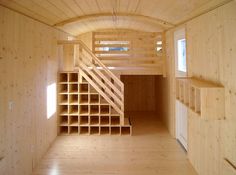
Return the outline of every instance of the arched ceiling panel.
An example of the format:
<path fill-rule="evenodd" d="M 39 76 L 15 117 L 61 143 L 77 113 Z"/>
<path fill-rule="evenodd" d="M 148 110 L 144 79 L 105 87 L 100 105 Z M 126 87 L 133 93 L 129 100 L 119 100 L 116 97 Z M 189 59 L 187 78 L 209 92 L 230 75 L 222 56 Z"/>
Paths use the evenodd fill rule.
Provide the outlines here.
<path fill-rule="evenodd" d="M 162 29 L 170 28 L 172 26 L 160 26 L 160 23 L 156 23 L 159 21 L 163 21 L 167 24 L 172 24 L 176 25 L 215 8 L 233 0 L 0 0 L 0 5 L 8 8 L 40 21 L 49 25 L 54 26 L 63 22 L 71 20 L 72 24 L 66 23 L 66 25 L 58 27 L 69 33 L 72 31 L 74 32 L 70 34 L 78 33 L 101 27 L 106 28 L 110 27 L 115 28 L 118 26 L 129 27 L 141 30 L 145 30 Z M 112 20 L 108 20 L 102 21 L 103 18 L 107 18 L 101 14 L 112 14 L 112 16 L 117 15 L 120 19 L 114 22 L 114 16 Z M 93 19 L 89 18 L 85 20 L 78 19 L 83 17 L 87 17 L 96 14 L 100 14 L 98 17 Z M 72 20 L 78 18 L 77 22 Z M 98 23 L 100 27 L 94 25 Z M 127 14 L 125 15 L 119 15 L 117 14 Z M 78 23 L 78 27 L 74 25 Z M 128 20 L 132 20 L 129 23 Z M 69 27 L 73 27 L 73 30 Z"/>

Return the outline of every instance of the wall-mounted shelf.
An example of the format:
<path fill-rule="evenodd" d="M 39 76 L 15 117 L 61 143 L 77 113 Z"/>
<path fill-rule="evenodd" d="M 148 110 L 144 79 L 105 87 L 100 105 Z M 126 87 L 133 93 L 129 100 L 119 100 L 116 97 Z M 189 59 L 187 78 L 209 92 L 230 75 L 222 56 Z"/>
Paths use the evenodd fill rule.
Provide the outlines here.
<path fill-rule="evenodd" d="M 131 135 L 132 131 L 132 127 L 127 117 L 125 120 L 125 125 L 121 125 L 120 120 L 120 116 L 102 96 L 82 77 L 80 77 L 78 72 L 62 72 L 58 74 L 58 134 L 61 135 Z"/>
<path fill-rule="evenodd" d="M 185 105 L 194 112 L 198 114 L 200 117 L 207 120 L 208 119 L 219 120 L 224 119 L 225 111 L 225 107 L 224 109 L 225 103 L 224 97 L 225 95 L 225 91 L 223 86 L 217 85 L 217 84 L 205 81 L 196 79 L 197 78 L 177 78 L 176 81 L 176 99 L 178 100 Z"/>

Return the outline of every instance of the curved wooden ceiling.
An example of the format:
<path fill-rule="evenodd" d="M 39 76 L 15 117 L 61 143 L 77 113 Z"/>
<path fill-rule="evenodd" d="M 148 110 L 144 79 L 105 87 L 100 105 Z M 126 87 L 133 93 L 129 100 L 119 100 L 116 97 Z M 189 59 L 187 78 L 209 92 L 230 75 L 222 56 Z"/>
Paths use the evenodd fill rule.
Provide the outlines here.
<path fill-rule="evenodd" d="M 1 5 L 21 13 L 25 15 L 47 24 L 61 29 L 73 35 L 78 35 L 82 33 L 99 29 L 114 28 L 122 28 L 146 31 L 154 32 L 155 31 L 162 31 L 167 29 L 194 17 L 228 2 L 232 0 L 0 0 Z"/>

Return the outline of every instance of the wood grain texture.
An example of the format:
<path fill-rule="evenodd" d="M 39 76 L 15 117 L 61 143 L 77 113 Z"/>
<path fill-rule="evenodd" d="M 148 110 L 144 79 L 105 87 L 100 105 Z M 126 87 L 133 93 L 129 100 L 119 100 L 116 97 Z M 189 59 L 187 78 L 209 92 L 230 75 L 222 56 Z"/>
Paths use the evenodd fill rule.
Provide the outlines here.
<path fill-rule="evenodd" d="M 0 0 L 0 4 L 42 22 L 52 26 L 67 21 L 67 24 L 59 28 L 71 34 L 76 35 L 99 29 L 110 28 L 125 28 L 151 32 L 162 31 L 172 26 L 172 24 L 179 24 L 200 14 L 205 13 L 223 4 L 227 3 L 232 0 L 188 0 L 190 1 L 182 0 L 177 1 L 175 0 L 167 0 L 163 1 L 157 0 L 94 0 L 40 0 L 42 1 L 34 0 Z M 75 21 L 74 19 L 79 19 L 79 21 Z"/>
<path fill-rule="evenodd" d="M 33 175 L 51 175 L 54 171 L 56 174 L 69 175 L 76 175 L 74 174 L 89 175 L 111 174 L 122 175 L 197 175 L 190 164 L 185 153 L 177 141 L 170 136 L 165 128 L 155 115 L 146 112 L 142 113 L 131 113 L 128 115 L 132 118 L 133 125 L 135 126 L 133 136 L 131 137 L 119 137 L 99 136 L 65 137 L 61 136 L 57 138 L 55 142 L 33 173 Z"/>
<path fill-rule="evenodd" d="M 235 91 L 236 87 L 236 73 L 235 69 L 236 41 L 235 37 L 236 17 L 236 1 L 231 2 L 208 13 L 190 21 L 185 24 L 187 37 L 187 54 L 189 75 L 192 76 L 222 84 L 225 88 L 225 120 L 217 121 L 212 121 L 208 120 L 204 121 L 199 119 L 196 115 L 190 111 L 188 112 L 189 124 L 189 149 L 188 156 L 194 167 L 200 175 L 225 175 L 230 173 L 224 162 L 224 158 L 228 159 L 234 166 L 236 163 L 236 153 L 235 149 L 236 145 L 236 129 L 235 120 L 236 112 L 235 108 L 236 100 L 236 95 Z M 176 29 L 167 32 L 167 61 L 172 62 L 170 59 L 174 60 L 173 37 L 173 33 Z M 174 128 L 175 118 L 168 114 L 166 121 L 172 120 L 172 124 L 166 122 L 170 128 Z M 170 74 L 168 80 L 167 85 L 171 90 L 176 85 L 168 83 L 172 81 L 174 76 Z M 175 68 L 170 66 L 168 72 L 173 72 Z M 169 109 L 172 109 L 170 102 Z M 174 92 L 171 96 L 175 96 Z M 170 101 L 172 101 L 172 97 L 170 97 Z M 170 113 L 174 114 L 174 110 Z"/>
<path fill-rule="evenodd" d="M 56 126 L 56 114 L 48 120 L 46 110 L 46 100 L 47 86 L 56 82 L 56 77 L 59 65 L 59 61 L 60 55 L 58 54 L 57 39 L 66 39 L 67 34 L 61 32 L 43 24 L 2 7 L 0 7 L 0 65 L 0 117 L 0 157 L 3 156 L 3 158 L 0 162 L 0 175 L 23 175 L 30 174 L 33 167 L 37 164 L 56 136 L 57 131 Z M 12 101 L 11 110 L 8 106 Z"/>

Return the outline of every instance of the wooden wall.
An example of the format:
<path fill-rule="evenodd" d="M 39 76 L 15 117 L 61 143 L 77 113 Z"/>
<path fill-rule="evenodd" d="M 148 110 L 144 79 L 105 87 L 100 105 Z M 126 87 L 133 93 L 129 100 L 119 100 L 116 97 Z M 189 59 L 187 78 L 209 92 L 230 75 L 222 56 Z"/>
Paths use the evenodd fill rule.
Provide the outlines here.
<path fill-rule="evenodd" d="M 235 36 L 236 32 L 236 1 L 231 2 L 208 13 L 198 17 L 190 21 L 185 24 L 187 40 L 187 55 L 189 72 L 189 76 L 195 76 L 207 80 L 222 84 L 225 88 L 225 120 L 221 120 L 209 121 L 200 119 L 195 114 L 190 111 L 188 113 L 188 136 L 189 140 L 188 145 L 188 156 L 194 167 L 200 175 L 229 175 L 236 174 L 236 170 L 223 160 L 228 159 L 235 167 L 236 163 L 236 109 L 235 111 L 236 102 L 236 40 Z M 166 33 L 167 46 L 167 60 L 168 64 L 167 79 L 165 83 L 168 87 L 169 93 L 168 98 L 165 104 L 167 105 L 166 112 L 167 116 L 164 120 L 172 134 L 174 135 L 175 127 L 174 109 L 175 103 L 174 64 L 173 32 L 177 29 L 174 29 Z"/>
<path fill-rule="evenodd" d="M 124 84 L 125 88 L 125 111 L 128 112 L 143 111 L 147 112 L 160 113 L 161 109 L 161 105 L 160 101 L 162 94 L 160 93 L 160 89 L 161 85 L 160 84 L 162 77 L 163 76 L 143 75 L 123 75 L 122 74 L 121 79 Z"/>
<path fill-rule="evenodd" d="M 49 119 L 47 119 L 46 110 L 46 99 L 47 86 L 56 82 L 56 78 L 59 65 L 59 57 L 58 53 L 57 40 L 61 39 L 65 39 L 68 35 L 52 28 L 0 6 L 0 94 L 0 157 L 3 156 L 3 158 L 0 162 L 0 175 L 29 175 L 34 167 L 39 161 L 55 138 L 57 133 L 56 113 Z"/>

